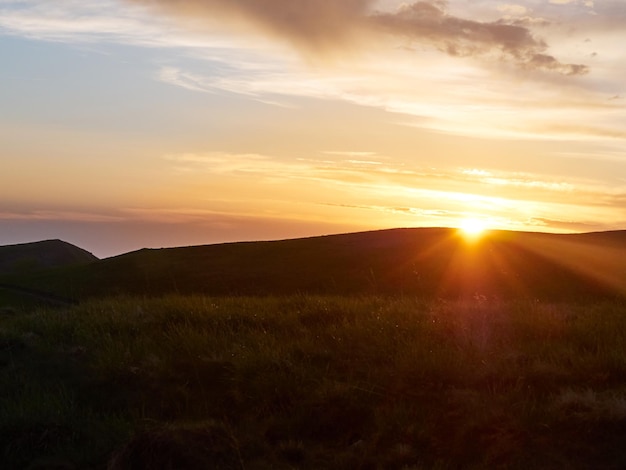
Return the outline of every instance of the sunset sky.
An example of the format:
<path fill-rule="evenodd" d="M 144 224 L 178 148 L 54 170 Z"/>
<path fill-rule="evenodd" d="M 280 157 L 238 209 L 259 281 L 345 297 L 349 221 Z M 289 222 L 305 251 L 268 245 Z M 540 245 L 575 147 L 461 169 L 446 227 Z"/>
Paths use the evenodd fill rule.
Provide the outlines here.
<path fill-rule="evenodd" d="M 626 2 L 622 0 L 431 1 L 355 0 L 0 0 L 0 245 L 59 238 L 105 257 L 145 247 L 163 247 L 245 240 L 275 239 L 396 227 L 459 226 L 467 219 L 482 219 L 490 228 L 555 232 L 580 232 L 626 228 Z"/>

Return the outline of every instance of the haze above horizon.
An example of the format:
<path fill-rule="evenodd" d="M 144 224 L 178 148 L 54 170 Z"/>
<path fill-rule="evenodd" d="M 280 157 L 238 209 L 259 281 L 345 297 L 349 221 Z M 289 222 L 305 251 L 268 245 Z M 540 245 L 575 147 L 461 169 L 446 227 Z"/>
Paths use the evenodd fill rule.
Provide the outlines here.
<path fill-rule="evenodd" d="M 273 0 L 189 0 L 185 2 L 134 0 L 73 1 L 0 0 L 0 216 L 0 245 L 59 238 L 105 257 L 144 247 L 199 245 L 229 241 L 279 239 L 396 227 L 461 226 L 469 220 L 489 229 L 565 232 L 613 230 L 626 228 L 626 51 L 626 4 L 620 0 L 475 1 Z"/>

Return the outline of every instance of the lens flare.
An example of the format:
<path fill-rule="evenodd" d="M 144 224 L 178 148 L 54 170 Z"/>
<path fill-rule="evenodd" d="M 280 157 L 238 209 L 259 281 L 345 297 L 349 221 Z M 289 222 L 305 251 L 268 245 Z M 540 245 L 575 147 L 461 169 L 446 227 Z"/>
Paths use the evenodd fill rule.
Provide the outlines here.
<path fill-rule="evenodd" d="M 484 233 L 487 228 L 485 221 L 475 218 L 468 218 L 461 221 L 459 228 L 465 237 L 473 239 L 478 238 Z"/>

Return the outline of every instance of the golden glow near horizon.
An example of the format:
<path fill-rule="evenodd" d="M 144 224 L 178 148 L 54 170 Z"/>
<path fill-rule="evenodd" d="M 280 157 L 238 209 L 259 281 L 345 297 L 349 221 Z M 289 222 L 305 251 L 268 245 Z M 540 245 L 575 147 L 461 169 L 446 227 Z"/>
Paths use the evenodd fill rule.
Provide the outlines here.
<path fill-rule="evenodd" d="M 10 66 L 0 76 L 0 244 L 61 237 L 104 256 L 147 246 L 168 246 L 240 240 L 271 239 L 384 228 L 431 226 L 457 227 L 471 213 L 494 229 L 563 232 L 626 229 L 626 85 L 623 79 L 626 11 L 622 0 L 541 2 L 521 0 L 514 5 L 450 0 L 446 3 L 391 0 L 338 2 L 311 0 L 301 9 L 291 0 L 276 0 L 260 9 L 256 0 L 241 2 L 188 0 L 183 7 L 165 0 L 104 0 L 97 2 L 0 1 L 0 55 Z"/>
<path fill-rule="evenodd" d="M 459 227 L 463 234 L 466 239 L 474 240 L 480 238 L 484 233 L 487 229 L 487 224 L 485 221 L 478 218 L 469 218 L 462 220 Z"/>

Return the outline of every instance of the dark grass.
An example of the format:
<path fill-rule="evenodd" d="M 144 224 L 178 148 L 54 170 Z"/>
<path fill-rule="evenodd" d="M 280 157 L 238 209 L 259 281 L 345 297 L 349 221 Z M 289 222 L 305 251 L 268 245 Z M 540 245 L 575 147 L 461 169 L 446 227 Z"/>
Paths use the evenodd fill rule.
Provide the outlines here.
<path fill-rule="evenodd" d="M 12 315 L 19 312 L 41 306 L 39 302 L 21 293 L 0 287 L 0 316 Z"/>
<path fill-rule="evenodd" d="M 626 467 L 626 333 L 625 304 L 617 301 L 589 304 L 470 300 L 463 301 L 421 300 L 410 297 L 324 297 L 304 296 L 223 298 L 180 296 L 94 300 L 74 307 L 0 316 L 0 444 L 2 468 L 46 468 L 297 469 L 594 468 Z"/>

